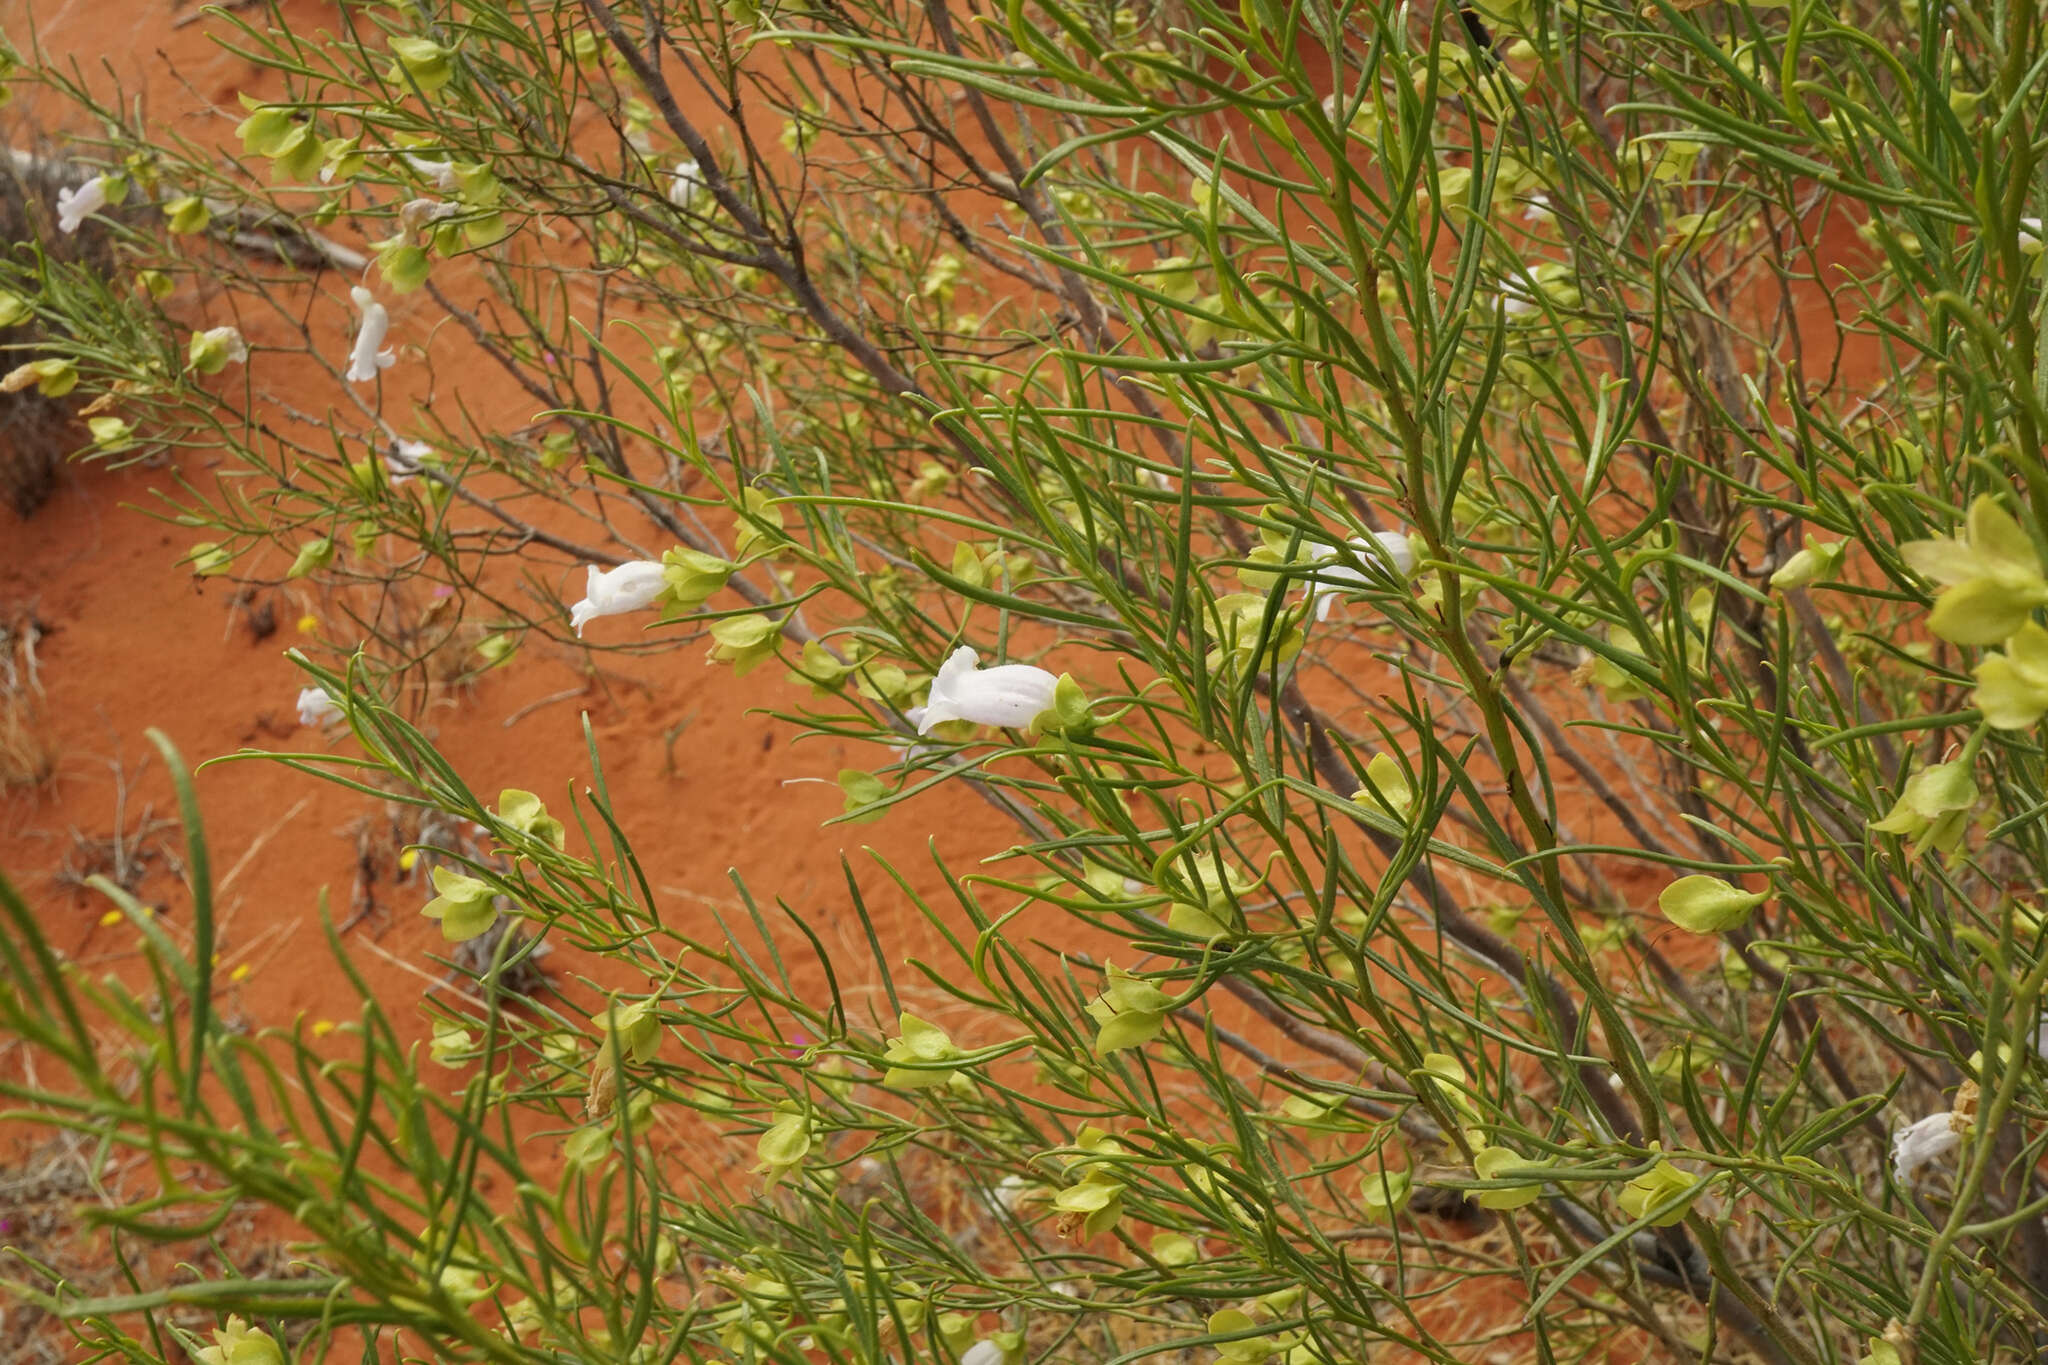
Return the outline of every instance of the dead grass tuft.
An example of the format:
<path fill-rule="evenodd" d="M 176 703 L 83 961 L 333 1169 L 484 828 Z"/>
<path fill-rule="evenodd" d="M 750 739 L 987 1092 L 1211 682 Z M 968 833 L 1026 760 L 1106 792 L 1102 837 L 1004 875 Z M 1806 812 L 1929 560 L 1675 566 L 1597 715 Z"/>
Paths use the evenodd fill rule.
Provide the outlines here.
<path fill-rule="evenodd" d="M 36 647 L 46 630 L 30 613 L 0 624 L 0 792 L 39 787 L 50 779 L 56 768 L 57 747 L 42 700 Z"/>
<path fill-rule="evenodd" d="M 38 787 L 49 780 L 55 770 L 56 748 L 48 730 L 40 699 L 32 693 L 0 692 L 0 791 Z"/>
<path fill-rule="evenodd" d="M 70 843 L 53 878 L 57 885 L 76 890 L 84 889 L 92 877 L 103 876 L 141 899 L 143 884 L 154 865 L 161 864 L 175 876 L 183 873 L 183 863 L 176 851 L 178 827 L 175 821 L 157 815 L 154 803 L 145 802 L 131 819 L 131 790 L 136 777 L 149 765 L 147 754 L 131 770 L 119 757 L 103 760 L 112 772 L 115 786 L 113 832 L 103 835 L 88 834 L 74 826 L 70 832 Z"/>

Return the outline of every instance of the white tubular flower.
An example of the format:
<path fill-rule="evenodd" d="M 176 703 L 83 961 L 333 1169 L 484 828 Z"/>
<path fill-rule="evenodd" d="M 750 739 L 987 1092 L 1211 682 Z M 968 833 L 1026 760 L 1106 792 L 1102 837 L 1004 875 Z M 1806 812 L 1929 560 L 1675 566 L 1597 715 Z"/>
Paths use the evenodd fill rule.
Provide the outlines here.
<path fill-rule="evenodd" d="M 1892 1153 L 1894 1173 L 1900 1184 L 1909 1184 L 1921 1168 L 1944 1155 L 1957 1146 L 1969 1121 L 1949 1112 L 1942 1112 L 1921 1119 L 1897 1131 L 1893 1136 Z"/>
<path fill-rule="evenodd" d="M 449 160 L 434 160 L 418 157 L 405 153 L 403 158 L 413 170 L 434 183 L 436 187 L 444 192 L 452 192 L 460 188 L 453 161 Z"/>
<path fill-rule="evenodd" d="M 1523 211 L 1524 221 L 1534 225 L 1545 224 L 1555 219 L 1555 214 L 1547 195 L 1539 192 L 1530 196 Z"/>
<path fill-rule="evenodd" d="M 1405 532 L 1383 530 L 1368 537 L 1354 537 L 1348 543 L 1358 558 L 1377 563 L 1395 578 L 1405 578 L 1414 569 L 1414 552 Z M 1334 564 L 1317 570 L 1306 586 L 1307 600 L 1313 604 L 1317 622 L 1325 621 L 1339 595 L 1348 587 L 1367 587 L 1371 581 L 1363 571 L 1341 564 Z M 1338 552 L 1334 547 L 1311 542 L 1305 548 L 1312 560 L 1333 559 Z"/>
<path fill-rule="evenodd" d="M 1507 318 L 1520 318 L 1534 315 L 1539 309 L 1535 299 L 1519 281 L 1511 279 L 1502 279 L 1498 286 L 1499 309 Z"/>
<path fill-rule="evenodd" d="M 407 201 L 399 210 L 400 223 L 409 231 L 416 231 L 424 226 L 459 214 L 462 210 L 461 205 L 424 197 Z"/>
<path fill-rule="evenodd" d="M 1005 1352 L 994 1340 L 984 1339 L 969 1347 L 960 1357 L 960 1365 L 1001 1365 L 1005 1359 Z"/>
<path fill-rule="evenodd" d="M 245 340 L 237 327 L 229 325 L 209 329 L 200 334 L 207 343 L 221 348 L 228 363 L 246 363 L 249 354 Z"/>
<path fill-rule="evenodd" d="M 424 458 L 434 453 L 434 447 L 430 443 L 400 438 L 387 448 L 383 458 L 391 486 L 396 487 L 417 477 Z"/>
<path fill-rule="evenodd" d="M 599 617 L 630 613 L 651 606 L 668 589 L 664 565 L 658 561 L 631 561 L 607 571 L 588 565 L 585 598 L 572 606 L 571 623 L 580 639 L 585 624 Z"/>
<path fill-rule="evenodd" d="M 1058 679 L 1043 668 L 1020 664 L 999 665 L 984 670 L 978 669 L 978 654 L 969 646 L 961 646 L 946 660 L 933 682 L 923 716 L 918 723 L 918 733 L 926 734 L 939 724 L 955 720 L 993 726 L 1026 726 L 1053 706 Z"/>
<path fill-rule="evenodd" d="M 905 739 L 884 740 L 886 746 L 896 751 L 902 764 L 909 765 L 916 763 L 927 757 L 945 752 L 945 745 L 925 744 Z M 925 705 L 917 705 L 906 709 L 903 713 L 905 720 L 913 727 L 921 727 L 927 710 Z M 917 728 L 916 733 L 923 734 L 923 729 Z"/>
<path fill-rule="evenodd" d="M 352 289 L 351 298 L 363 314 L 345 378 L 351 383 L 362 383 L 374 380 L 383 369 L 390 368 L 396 361 L 395 353 L 382 347 L 390 326 L 388 311 L 365 287 L 357 286 Z"/>
<path fill-rule="evenodd" d="M 306 687 L 297 693 L 296 706 L 299 723 L 304 726 L 324 728 L 328 724 L 343 718 L 343 709 L 320 687 Z"/>
<path fill-rule="evenodd" d="M 1036 1187 L 1015 1172 L 1004 1176 L 994 1189 L 993 1194 L 996 1201 L 1005 1210 L 1014 1214 L 1027 1195 Z"/>
<path fill-rule="evenodd" d="M 57 204 L 60 231 L 67 235 L 75 233 L 86 219 L 106 206 L 108 201 L 104 176 L 96 176 L 75 187 L 59 189 Z"/>
<path fill-rule="evenodd" d="M 707 188 L 699 163 L 693 159 L 686 159 L 676 164 L 670 173 L 670 182 L 666 195 L 669 202 L 679 209 L 689 210 Z"/>

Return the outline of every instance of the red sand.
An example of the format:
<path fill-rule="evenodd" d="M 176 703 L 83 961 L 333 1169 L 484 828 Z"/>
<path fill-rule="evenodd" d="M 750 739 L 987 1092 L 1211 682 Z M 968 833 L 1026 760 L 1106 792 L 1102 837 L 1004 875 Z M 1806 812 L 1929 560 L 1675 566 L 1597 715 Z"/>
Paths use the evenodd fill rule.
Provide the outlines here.
<path fill-rule="evenodd" d="M 791 748 L 792 730 L 746 709 L 765 700 L 796 701 L 773 664 L 744 680 L 701 662 L 701 645 L 649 659 L 604 658 L 604 667 L 646 680 L 540 706 L 507 727 L 502 718 L 584 681 L 573 652 L 529 645 L 457 706 L 436 706 L 426 722 L 455 766 L 482 796 L 515 785 L 538 791 L 559 809 L 568 786 L 589 778 L 579 713 L 589 710 L 613 800 L 655 883 L 678 915 L 702 914 L 703 900 L 738 906 L 727 869 L 737 869 L 761 902 L 783 897 L 852 953 L 861 935 L 837 913 L 847 897 L 839 856 L 870 844 L 907 869 L 922 863 L 928 834 L 960 862 L 1009 844 L 1016 832 L 977 802 L 936 796 L 900 808 L 880 824 L 819 829 L 840 810 L 839 768 L 880 766 L 889 756 L 875 747 L 819 739 Z M 28 608 L 51 632 L 40 646 L 47 712 L 61 756 L 54 784 L 0 804 L 0 864 L 43 911 L 60 949 L 90 958 L 125 946 L 131 931 L 96 927 L 104 902 L 60 887 L 55 876 L 73 836 L 113 834 L 116 756 L 133 770 L 150 751 L 144 729 L 162 728 L 193 764 L 246 747 L 326 752 L 318 732 L 295 727 L 293 699 L 302 677 L 283 654 L 295 638 L 289 609 L 270 639 L 253 643 L 228 581 L 193 579 L 176 564 L 187 535 L 132 510 L 170 480 L 167 470 L 72 469 L 55 499 L 28 523 L 6 523 L 0 609 Z M 287 970 L 259 970 L 240 988 L 242 1009 L 258 1022 L 286 1022 L 296 1011 L 335 1008 L 335 976 L 318 968 L 317 888 L 324 883 L 345 914 L 355 854 L 345 827 L 375 803 L 271 764 L 229 764 L 197 778 L 217 870 L 226 879 L 224 962 L 260 935 L 292 948 Z M 441 940 L 404 892 L 384 885 L 379 898 L 394 905 L 381 945 L 421 965 Z M 878 873 L 861 877 L 872 911 L 917 942 L 916 916 Z M 168 782 L 154 756 L 127 797 L 131 829 L 146 803 L 161 817 L 173 807 Z M 593 624 L 590 635 L 630 638 L 637 624 L 616 618 Z M 664 734 L 686 719 L 669 773 Z M 174 894 L 160 872 L 147 896 Z M 783 785 L 786 776 L 824 777 L 827 782 Z"/>

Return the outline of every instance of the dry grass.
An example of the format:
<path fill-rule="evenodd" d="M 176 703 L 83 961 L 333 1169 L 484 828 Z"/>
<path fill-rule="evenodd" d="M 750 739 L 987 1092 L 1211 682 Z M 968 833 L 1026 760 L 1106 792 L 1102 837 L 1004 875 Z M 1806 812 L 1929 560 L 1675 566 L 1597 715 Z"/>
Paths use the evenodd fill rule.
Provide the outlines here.
<path fill-rule="evenodd" d="M 119 756 L 102 760 L 112 773 L 115 791 L 112 831 L 106 834 L 88 834 L 75 826 L 70 829 L 70 844 L 53 876 L 55 885 L 75 890 L 84 889 L 92 877 L 103 876 L 141 899 L 143 886 L 153 867 L 160 864 L 176 877 L 185 870 L 178 854 L 178 824 L 158 814 L 154 802 L 145 802 L 131 815 L 131 794 L 136 780 L 151 762 L 147 753 L 132 769 Z"/>
<path fill-rule="evenodd" d="M 0 792 L 38 787 L 49 780 L 55 770 L 57 748 L 44 706 L 38 674 L 36 645 L 46 631 L 32 615 L 25 614 L 0 624 Z"/>
<path fill-rule="evenodd" d="M 0 791 L 38 787 L 49 780 L 55 770 L 56 748 L 48 730 L 39 697 L 30 693 L 0 692 Z"/>

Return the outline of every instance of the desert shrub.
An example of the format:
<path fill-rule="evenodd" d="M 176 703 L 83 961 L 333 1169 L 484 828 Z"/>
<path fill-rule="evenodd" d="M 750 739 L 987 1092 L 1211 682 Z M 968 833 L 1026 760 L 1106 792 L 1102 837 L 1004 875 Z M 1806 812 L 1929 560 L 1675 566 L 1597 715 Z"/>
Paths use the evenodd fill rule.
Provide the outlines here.
<path fill-rule="evenodd" d="M 273 1203 L 301 1226 L 326 1276 L 41 1298 L 99 1351 L 162 1359 L 161 1309 L 200 1299 L 300 1348 L 453 1360 L 1382 1359 L 2023 1361 L 2048 1333 L 2042 982 L 2048 662 L 2039 144 L 2047 53 L 2036 8 L 1845 3 L 1073 4 L 432 3 L 347 5 L 325 31 L 248 10 L 215 21 L 267 74 L 223 148 L 174 141 L 49 62 L 26 71 L 98 121 L 97 158 L 162 229 L 125 234 L 122 276 L 22 259 L 7 283 L 47 329 L 39 360 L 109 400 L 102 448 L 208 447 L 227 461 L 178 505 L 196 573 L 313 580 L 345 602 L 440 588 L 496 667 L 532 632 L 761 670 L 765 703 L 806 731 L 867 743 L 871 766 L 841 773 L 847 820 L 932 821 L 963 796 L 1013 817 L 1018 841 L 972 873 L 850 866 L 843 904 L 873 960 L 836 961 L 788 906 L 693 930 L 648 887 L 596 770 L 572 801 L 476 793 L 393 703 L 412 664 L 368 610 L 304 661 L 353 745 L 282 762 L 481 826 L 491 842 L 427 907 L 453 939 L 517 919 L 423 1055 L 385 1003 L 366 998 L 342 1040 L 227 1034 L 210 1008 L 205 863 L 193 829 L 191 943 L 140 916 L 153 999 L 69 973 L 10 895 L 8 1023 L 55 1062 L 6 1083 L 27 1111 L 163 1162 L 162 1197 L 100 1214 L 125 1235 L 157 1236 L 241 1198 Z M 911 898 L 951 957 L 906 965 L 865 909 L 872 895 Z M 546 943 L 560 991 L 509 1000 L 493 981 Z M 463 401 L 478 366 L 530 399 L 523 412 Z M 112 1060 L 80 1021 L 90 1003 L 134 1039 Z M 272 1358 L 234 1325 L 225 1359 Z"/>

